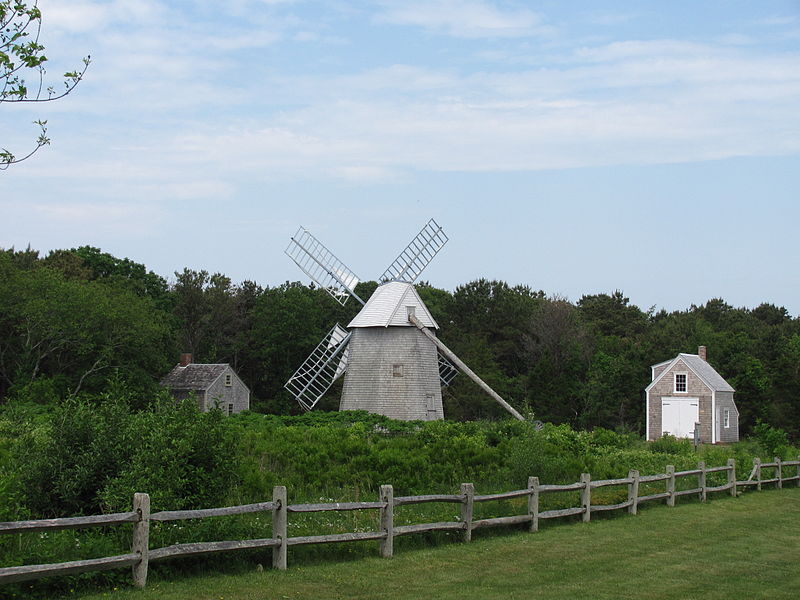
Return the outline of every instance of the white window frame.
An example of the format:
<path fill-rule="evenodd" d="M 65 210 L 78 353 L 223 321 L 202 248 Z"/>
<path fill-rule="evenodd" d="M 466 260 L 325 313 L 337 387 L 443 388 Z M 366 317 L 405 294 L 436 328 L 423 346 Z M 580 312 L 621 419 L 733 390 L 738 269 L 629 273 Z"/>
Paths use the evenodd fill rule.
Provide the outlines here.
<path fill-rule="evenodd" d="M 724 408 L 723 411 L 723 426 L 726 430 L 730 428 L 730 408 Z"/>
<path fill-rule="evenodd" d="M 227 388 L 232 386 L 232 374 L 228 373 L 226 373 L 224 379 L 224 384 Z"/>
<path fill-rule="evenodd" d="M 673 387 L 674 393 L 688 393 L 688 372 L 675 372 L 673 379 Z M 684 389 L 679 391 L 678 386 L 678 377 L 682 375 L 684 379 Z"/>

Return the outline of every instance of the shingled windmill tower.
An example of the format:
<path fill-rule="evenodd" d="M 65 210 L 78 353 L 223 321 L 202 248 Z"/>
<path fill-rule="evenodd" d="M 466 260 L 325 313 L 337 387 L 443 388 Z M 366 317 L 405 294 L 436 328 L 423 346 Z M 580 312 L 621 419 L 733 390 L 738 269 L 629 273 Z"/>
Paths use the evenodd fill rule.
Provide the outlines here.
<path fill-rule="evenodd" d="M 523 418 L 482 381 L 437 338 L 434 331 L 438 326 L 412 284 L 449 239 L 435 221 L 430 220 L 380 277 L 380 285 L 366 303 L 354 292 L 359 278 L 304 228 L 300 228 L 285 252 L 313 280 L 343 306 L 352 297 L 362 304 L 362 309 L 348 324 L 349 331 L 336 324 L 285 385 L 305 410 L 310 410 L 340 376 L 345 375 L 340 410 L 363 410 L 402 420 L 435 420 L 443 418 L 441 387 L 450 383 L 457 373 L 456 365 L 482 387 L 517 418 Z"/>

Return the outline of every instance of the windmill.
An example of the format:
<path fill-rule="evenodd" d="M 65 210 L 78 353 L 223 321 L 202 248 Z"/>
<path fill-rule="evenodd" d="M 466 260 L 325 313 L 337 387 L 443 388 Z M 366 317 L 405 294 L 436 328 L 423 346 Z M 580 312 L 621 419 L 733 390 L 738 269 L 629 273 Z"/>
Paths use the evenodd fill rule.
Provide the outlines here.
<path fill-rule="evenodd" d="M 356 294 L 357 276 L 308 231 L 301 227 L 291 241 L 285 252 L 301 270 L 343 306 L 352 297 L 363 307 L 344 329 L 337 322 L 284 386 L 305 410 L 311 410 L 339 377 L 345 375 L 339 410 L 363 410 L 402 420 L 434 420 L 444 418 L 440 386 L 448 385 L 460 369 L 516 418 L 523 420 L 522 416 L 489 387 L 437 338 L 433 330 L 438 326 L 414 287 L 414 282 L 447 242 L 449 238 L 432 218 L 379 278 L 380 285 L 366 302 Z"/>

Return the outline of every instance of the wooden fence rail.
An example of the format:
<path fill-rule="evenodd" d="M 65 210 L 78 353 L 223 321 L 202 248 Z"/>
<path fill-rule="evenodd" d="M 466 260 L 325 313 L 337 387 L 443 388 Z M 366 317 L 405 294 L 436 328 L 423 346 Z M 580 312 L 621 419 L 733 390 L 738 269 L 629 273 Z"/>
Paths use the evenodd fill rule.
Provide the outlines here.
<path fill-rule="evenodd" d="M 729 459 L 726 466 L 707 468 L 702 461 L 696 469 L 675 472 L 674 466 L 668 465 L 664 474 L 642 475 L 634 469 L 624 478 L 592 481 L 590 474 L 582 474 L 580 482 L 562 485 L 541 485 L 537 477 L 531 477 L 525 489 L 476 496 L 472 483 L 461 484 L 460 494 L 446 494 L 394 497 L 392 485 L 382 485 L 378 501 L 288 505 L 286 487 L 275 486 L 272 501 L 231 507 L 150 513 L 150 500 L 147 494 L 135 493 L 133 510 L 129 512 L 94 516 L 0 523 L 0 534 L 61 530 L 134 523 L 131 553 L 115 556 L 53 564 L 31 565 L 0 568 L 0 584 L 36 579 L 49 576 L 132 566 L 134 585 L 145 587 L 149 563 L 167 559 L 246 549 L 272 548 L 273 569 L 287 569 L 287 547 L 300 545 L 378 540 L 380 557 L 392 557 L 394 537 L 430 531 L 461 531 L 464 541 L 470 542 L 474 529 L 527 524 L 530 532 L 538 531 L 539 520 L 581 515 L 582 521 L 589 522 L 593 513 L 625 509 L 634 516 L 643 502 L 665 499 L 668 506 L 675 506 L 676 497 L 695 494 L 703 502 L 709 493 L 728 492 L 735 497 L 740 487 L 756 486 L 759 491 L 765 483 L 779 488 L 791 481 L 800 486 L 800 460 L 786 461 L 776 458 L 771 463 L 763 463 L 756 457 L 749 479 L 737 481 L 735 460 Z M 272 512 L 272 538 L 186 543 L 155 549 L 149 549 L 149 523 L 245 514 L 259 512 Z M 379 531 L 291 537 L 287 534 L 288 514 L 355 510 L 379 510 Z M 459 503 L 461 507 L 459 521 L 399 525 L 394 525 L 394 509 L 399 506 L 433 502 Z M 526 514 L 479 519 L 473 519 L 475 503 L 514 499 L 528 497 Z M 541 494 L 580 491 L 580 506 L 539 511 Z M 627 486 L 627 501 L 603 506 L 592 502 L 592 490 L 611 486 Z M 640 485 L 665 482 L 665 491 L 640 495 Z M 676 479 L 694 477 L 698 479 L 696 488 L 676 490 Z M 707 474 L 726 473 L 726 484 L 708 487 Z M 785 467 L 794 467 L 792 477 L 785 474 Z"/>

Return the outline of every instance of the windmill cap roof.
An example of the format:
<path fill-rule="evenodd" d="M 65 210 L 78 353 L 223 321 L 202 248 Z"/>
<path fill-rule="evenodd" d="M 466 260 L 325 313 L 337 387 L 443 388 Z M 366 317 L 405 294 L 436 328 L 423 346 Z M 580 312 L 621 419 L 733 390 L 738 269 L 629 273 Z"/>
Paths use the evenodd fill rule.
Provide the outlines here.
<path fill-rule="evenodd" d="M 425 326 L 431 328 L 438 328 L 438 326 L 412 284 L 398 281 L 392 281 L 378 287 L 361 310 L 348 325 L 348 327 L 377 327 L 400 326 L 413 326 L 408 320 L 408 309 L 412 308 L 417 319 Z"/>

